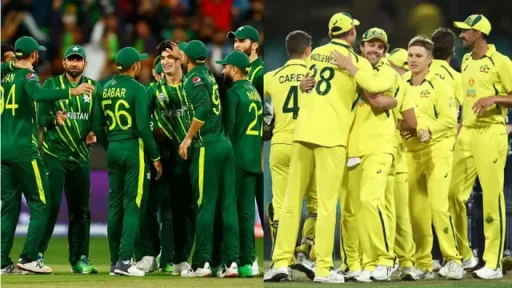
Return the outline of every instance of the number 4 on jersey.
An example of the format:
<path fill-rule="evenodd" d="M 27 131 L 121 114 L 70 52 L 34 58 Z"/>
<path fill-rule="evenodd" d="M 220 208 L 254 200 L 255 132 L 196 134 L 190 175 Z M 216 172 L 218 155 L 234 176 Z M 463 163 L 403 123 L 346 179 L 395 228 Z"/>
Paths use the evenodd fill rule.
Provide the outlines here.
<path fill-rule="evenodd" d="M 298 86 L 291 86 L 289 90 L 283 106 L 282 111 L 284 113 L 293 113 L 293 119 L 297 119 L 299 110 L 298 101 Z M 290 103 L 291 101 L 291 105 L 290 107 Z"/>

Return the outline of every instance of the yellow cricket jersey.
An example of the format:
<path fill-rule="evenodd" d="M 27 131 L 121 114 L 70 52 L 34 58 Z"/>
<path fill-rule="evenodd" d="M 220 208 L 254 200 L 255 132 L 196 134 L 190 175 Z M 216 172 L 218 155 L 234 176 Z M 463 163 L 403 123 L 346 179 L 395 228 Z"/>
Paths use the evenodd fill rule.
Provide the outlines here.
<path fill-rule="evenodd" d="M 434 59 L 429 69 L 433 73 L 440 78 L 448 82 L 448 83 L 453 89 L 455 98 L 457 101 L 457 109 L 463 104 L 464 95 L 462 85 L 462 79 L 461 74 L 452 68 L 449 63 L 443 60 Z"/>
<path fill-rule="evenodd" d="M 397 106 L 393 109 L 393 113 L 395 120 L 395 124 L 398 119 L 403 119 L 402 115 L 401 113 L 410 109 L 414 109 L 415 106 L 414 101 L 411 96 L 405 93 L 407 88 L 406 85 L 409 85 L 400 77 L 400 89 L 396 97 L 397 101 Z M 395 140 L 398 145 L 403 145 L 403 141 L 399 130 L 395 128 Z"/>
<path fill-rule="evenodd" d="M 295 127 L 297 117 L 298 117 L 300 108 L 299 103 L 299 94 L 302 94 L 299 88 L 300 81 L 303 79 L 307 72 L 306 62 L 303 60 L 294 59 L 286 62 L 285 65 L 277 69 L 266 73 L 264 77 L 264 91 L 265 97 L 270 97 L 274 108 L 275 126 L 273 130 L 272 144 L 276 143 L 287 144 L 291 144 Z"/>
<path fill-rule="evenodd" d="M 418 137 L 413 137 L 404 141 L 406 149 L 413 152 L 421 150 L 438 142 L 444 139 L 455 136 L 455 129 L 457 122 L 457 117 L 456 102 L 453 90 L 447 82 L 434 75 L 433 70 L 429 72 L 421 84 L 416 86 L 412 86 L 411 79 L 411 74 L 407 73 L 408 78 L 404 78 L 408 85 L 405 84 L 407 96 L 414 100 L 415 106 L 415 112 L 417 119 L 417 131 L 422 129 L 431 131 L 431 139 L 426 143 L 421 143 Z"/>
<path fill-rule="evenodd" d="M 378 93 L 392 88 L 393 83 L 375 75 L 371 65 L 367 59 L 358 56 L 349 44 L 343 40 L 333 39 L 330 43 L 316 48 L 306 61 L 308 72 L 316 81 L 315 87 L 300 99 L 300 116 L 297 121 L 293 140 L 316 144 L 324 147 L 347 146 L 349 132 L 353 118 L 353 113 L 358 97 L 357 90 L 359 86 L 371 93 Z M 352 55 L 352 61 L 359 69 L 355 77 L 351 77 L 347 72 L 330 63 L 332 59 L 330 53 L 335 50 L 345 55 Z"/>
<path fill-rule="evenodd" d="M 494 45 L 489 44 L 487 53 L 481 59 L 473 59 L 471 53 L 467 53 L 464 57 L 461 67 L 462 71 L 462 81 L 464 96 L 462 115 L 462 125 L 469 127 L 479 127 L 486 126 L 490 124 L 505 124 L 506 109 L 498 105 L 492 106 L 481 116 L 476 116 L 473 111 L 472 106 L 478 99 L 493 96 L 504 96 L 512 92 L 512 63 L 508 57 L 503 55 L 497 51 Z"/>
<path fill-rule="evenodd" d="M 369 103 L 367 103 L 361 94 L 358 100 L 355 111 L 355 117 L 352 128 L 350 132 L 348 148 L 348 157 L 358 157 L 374 153 L 385 153 L 394 154 L 396 145 L 395 137 L 396 133 L 396 120 L 393 111 L 389 111 L 377 112 L 373 110 Z M 393 83 L 392 88 L 383 92 L 384 96 L 397 97 L 401 95 L 400 90 L 402 81 L 400 75 L 383 60 L 373 68 L 377 75 Z"/>

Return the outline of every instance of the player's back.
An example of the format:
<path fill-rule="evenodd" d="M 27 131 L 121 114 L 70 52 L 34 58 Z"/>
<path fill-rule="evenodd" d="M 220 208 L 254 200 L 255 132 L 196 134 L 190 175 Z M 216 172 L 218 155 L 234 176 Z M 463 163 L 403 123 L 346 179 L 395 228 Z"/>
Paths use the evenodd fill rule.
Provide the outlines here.
<path fill-rule="evenodd" d="M 461 74 L 451 67 L 448 62 L 442 60 L 434 59 L 429 69 L 429 70 L 433 71 L 436 76 L 446 81 L 453 88 L 455 97 L 456 98 L 458 107 L 462 104 L 463 99 L 462 82 Z"/>
<path fill-rule="evenodd" d="M 133 77 L 126 75 L 117 75 L 104 86 L 101 95 L 101 108 L 107 123 L 107 134 L 109 142 L 134 138 L 139 137 L 139 132 L 136 123 L 137 120 L 135 116 L 136 104 L 137 97 L 147 97 L 144 86 L 138 82 Z"/>
<path fill-rule="evenodd" d="M 2 80 L 0 109 L 1 119 L 1 160 L 4 161 L 16 160 L 21 161 L 26 157 L 31 157 L 39 149 L 34 149 L 38 144 L 37 133 L 33 133 L 37 130 L 37 123 L 35 105 L 32 96 L 27 93 L 25 87 L 27 81 L 39 81 L 38 77 L 32 70 L 26 69 L 16 69 L 6 74 Z"/>
<path fill-rule="evenodd" d="M 265 96 L 269 96 L 275 109 L 274 113 L 275 121 L 275 126 L 273 130 L 272 144 L 276 143 L 289 144 L 292 142 L 293 134 L 295 129 L 296 121 L 299 115 L 300 110 L 299 101 L 300 91 L 299 87 L 300 81 L 305 77 L 307 71 L 306 61 L 299 59 L 288 60 L 285 65 L 275 70 L 266 73 L 264 77 L 264 82 Z"/>
<path fill-rule="evenodd" d="M 332 51 L 336 50 L 345 55 L 352 55 L 354 65 L 359 66 L 362 62 L 367 60 L 356 55 L 352 48 L 345 41 L 336 39 L 325 45 L 319 47 L 314 50 L 306 62 L 309 76 L 316 80 L 316 84 L 310 92 L 302 97 L 299 103 L 301 117 L 297 121 L 294 137 L 294 141 L 301 141 L 315 144 L 327 147 L 342 146 L 346 146 L 349 132 L 353 117 L 353 106 L 357 98 L 357 92 L 358 87 L 355 80 L 346 72 L 341 70 L 336 66 L 329 62 L 333 59 L 330 55 Z"/>

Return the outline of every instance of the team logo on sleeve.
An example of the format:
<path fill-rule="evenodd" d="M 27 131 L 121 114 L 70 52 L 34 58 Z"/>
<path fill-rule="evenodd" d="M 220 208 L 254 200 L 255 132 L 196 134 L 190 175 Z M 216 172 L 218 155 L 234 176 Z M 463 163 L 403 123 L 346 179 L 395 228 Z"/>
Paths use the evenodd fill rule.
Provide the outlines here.
<path fill-rule="evenodd" d="M 201 82 L 201 78 L 196 76 L 197 77 L 194 77 L 192 81 L 194 81 L 192 82 L 196 84 L 200 82 Z"/>
<path fill-rule="evenodd" d="M 37 80 L 37 75 L 34 73 L 29 73 L 26 75 L 26 79 L 31 80 Z"/>

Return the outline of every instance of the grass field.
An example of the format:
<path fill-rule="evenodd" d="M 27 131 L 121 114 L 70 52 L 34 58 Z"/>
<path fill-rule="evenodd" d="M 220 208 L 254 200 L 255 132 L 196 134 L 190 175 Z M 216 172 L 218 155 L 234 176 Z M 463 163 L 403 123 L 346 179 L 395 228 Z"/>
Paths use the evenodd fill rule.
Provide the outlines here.
<path fill-rule="evenodd" d="M 45 254 L 45 264 L 49 265 L 53 270 L 53 274 L 49 275 L 1 275 L 1 287 L 70 287 L 74 288 L 85 287 L 97 288 L 104 287 L 112 288 L 117 287 L 157 288 L 158 287 L 200 287 L 211 288 L 220 287 L 262 287 L 263 281 L 261 277 L 257 277 L 250 279 L 231 279 L 209 278 L 185 278 L 169 275 L 171 274 L 160 272 L 155 272 L 143 277 L 132 277 L 110 276 L 108 275 L 110 267 L 108 242 L 106 238 L 91 238 L 89 259 L 90 258 L 92 264 L 98 268 L 100 273 L 95 275 L 80 275 L 70 273 L 70 267 L 68 261 L 68 249 L 67 238 L 53 238 L 50 243 L 50 247 Z M 25 239 L 16 237 L 11 254 L 15 260 L 21 251 Z M 257 255 L 260 260 L 260 272 L 263 271 L 263 239 L 256 239 Z"/>
<path fill-rule="evenodd" d="M 347 282 L 341 285 L 315 285 L 302 273 L 294 270 L 293 278 L 294 282 L 270 283 L 265 283 L 265 288 L 302 288 L 314 286 L 323 288 L 334 287 L 341 287 L 345 288 L 358 287 L 358 288 L 365 287 L 382 287 L 386 288 L 391 287 L 409 287 L 418 288 L 441 287 L 470 287 L 475 288 L 498 287 L 512 287 L 512 275 L 505 275 L 502 280 L 495 280 L 487 281 L 475 279 L 472 278 L 470 273 L 467 273 L 464 279 L 460 281 L 446 280 L 439 278 L 433 280 L 412 282 L 400 281 L 396 277 L 392 277 L 392 281 L 384 283 L 383 282 L 375 283 L 369 283 L 367 284 L 363 283 Z M 265 271 L 270 267 L 270 261 L 265 261 Z M 335 263 L 339 266 L 340 263 Z"/>

